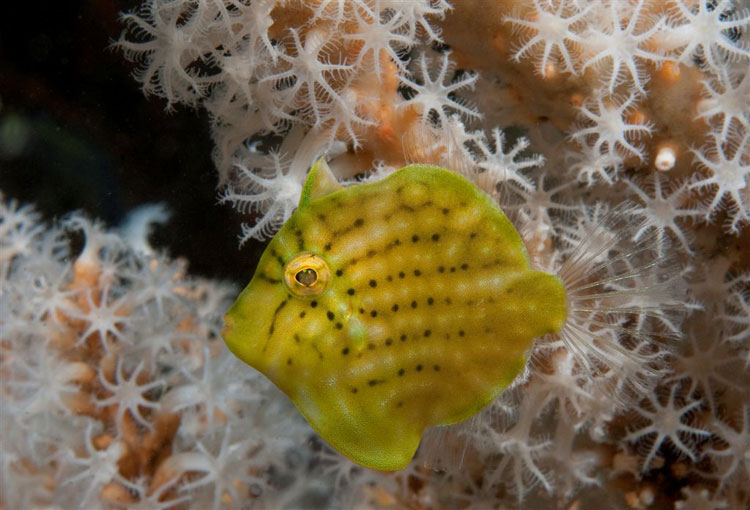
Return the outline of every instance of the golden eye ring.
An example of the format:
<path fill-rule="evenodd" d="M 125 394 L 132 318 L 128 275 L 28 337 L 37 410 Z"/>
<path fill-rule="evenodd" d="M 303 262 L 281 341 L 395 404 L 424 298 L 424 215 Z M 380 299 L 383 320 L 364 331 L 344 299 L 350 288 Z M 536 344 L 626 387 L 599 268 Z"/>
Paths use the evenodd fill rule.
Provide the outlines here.
<path fill-rule="evenodd" d="M 316 296 L 320 294 L 325 290 L 330 279 L 330 271 L 326 262 L 320 257 L 312 253 L 305 252 L 297 255 L 288 262 L 284 269 L 284 281 L 289 291 L 293 294 L 302 297 Z"/>

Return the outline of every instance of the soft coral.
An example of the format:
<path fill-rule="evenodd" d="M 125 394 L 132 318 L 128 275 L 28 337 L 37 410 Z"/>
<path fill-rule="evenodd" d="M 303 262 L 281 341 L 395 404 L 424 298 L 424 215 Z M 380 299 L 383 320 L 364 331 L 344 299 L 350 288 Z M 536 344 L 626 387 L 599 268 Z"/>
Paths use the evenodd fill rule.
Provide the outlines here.
<path fill-rule="evenodd" d="M 285 64 L 284 69 L 267 75 L 261 81 L 271 81 L 277 84 L 279 97 L 284 108 L 290 110 L 299 109 L 312 112 L 311 124 L 320 125 L 327 119 L 331 103 L 341 100 L 339 93 L 331 84 L 332 80 L 340 80 L 352 71 L 352 65 L 333 62 L 329 56 L 331 35 L 322 28 L 309 29 L 304 35 L 294 28 L 290 28 L 291 39 L 290 50 L 278 53 L 278 57 Z"/>
<path fill-rule="evenodd" d="M 643 0 L 637 0 L 634 7 L 624 9 L 616 2 L 610 2 L 605 16 L 598 19 L 598 23 L 591 23 L 589 30 L 582 36 L 586 54 L 582 70 L 601 65 L 606 61 L 610 62 L 609 70 L 604 72 L 602 76 L 610 75 L 607 81 L 609 92 L 614 93 L 616 86 L 622 82 L 621 75 L 627 73 L 638 92 L 645 93 L 644 85 L 646 78 L 642 70 L 643 62 L 660 63 L 664 57 L 646 49 L 648 41 L 662 29 L 663 19 L 653 20 L 642 15 L 641 10 L 647 3 Z"/>
<path fill-rule="evenodd" d="M 710 69 L 716 71 L 723 68 L 725 59 L 735 59 L 750 58 L 750 49 L 732 40 L 732 32 L 741 30 L 750 24 L 750 12 L 737 13 L 731 0 L 688 2 L 681 0 L 675 0 L 676 14 L 667 25 L 665 30 L 660 36 L 660 42 L 679 49 L 679 61 L 691 64 L 696 57 Z"/>
<path fill-rule="evenodd" d="M 739 234 L 740 224 L 750 221 L 750 190 L 747 183 L 750 178 L 750 132 L 738 133 L 733 133 L 727 142 L 717 133 L 711 132 L 709 145 L 700 150 L 693 150 L 697 163 L 709 171 L 711 175 L 696 179 L 691 187 L 695 188 L 716 190 L 710 202 L 707 216 L 707 220 L 720 209 L 722 200 L 726 200 L 730 217 L 728 224 L 728 231 Z"/>
<path fill-rule="evenodd" d="M 641 160 L 645 159 L 646 153 L 644 147 L 634 144 L 632 140 L 644 136 L 649 136 L 652 132 L 651 124 L 630 122 L 628 114 L 632 111 L 637 97 L 633 93 L 623 101 L 613 98 L 597 96 L 595 100 L 586 102 L 579 110 L 582 123 L 577 126 L 571 137 L 583 145 L 589 138 L 594 138 L 593 151 L 600 154 L 615 154 L 620 153 L 623 157 L 634 156 Z"/>
<path fill-rule="evenodd" d="M 504 21 L 512 23 L 514 31 L 537 31 L 534 35 L 530 37 L 517 49 L 513 55 L 514 61 L 519 62 L 532 52 L 537 54 L 537 71 L 544 77 L 551 75 L 552 63 L 562 61 L 564 71 L 576 74 L 578 70 L 574 60 L 575 52 L 581 41 L 577 26 L 583 24 L 583 20 L 595 5 L 591 4 L 582 9 L 575 2 L 565 1 L 559 1 L 554 11 L 548 10 L 542 6 L 547 5 L 551 8 L 550 3 L 533 0 L 534 8 L 532 12 L 535 19 L 529 20 L 514 16 L 505 16 Z M 541 56 L 539 49 L 542 45 Z"/>
<path fill-rule="evenodd" d="M 263 214 L 253 226 L 243 224 L 240 239 L 240 246 L 252 238 L 261 240 L 268 237 L 280 227 L 291 215 L 296 208 L 302 189 L 304 175 L 298 175 L 289 171 L 289 167 L 284 165 L 280 153 L 272 152 L 266 156 L 256 155 L 256 159 L 260 158 L 266 160 L 266 164 L 260 168 L 261 173 L 255 171 L 244 163 L 238 162 L 236 167 L 241 178 L 240 187 L 229 186 L 225 189 L 220 198 L 220 203 L 231 202 L 240 210 L 246 212 L 259 210 Z"/>

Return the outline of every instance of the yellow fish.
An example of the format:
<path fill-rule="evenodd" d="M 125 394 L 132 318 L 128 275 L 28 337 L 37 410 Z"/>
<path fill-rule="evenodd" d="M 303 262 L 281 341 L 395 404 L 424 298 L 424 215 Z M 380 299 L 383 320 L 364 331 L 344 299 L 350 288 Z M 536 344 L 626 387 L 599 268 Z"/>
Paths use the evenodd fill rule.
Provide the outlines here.
<path fill-rule="evenodd" d="M 494 201 L 466 179 L 446 169 L 425 165 L 408 165 L 379 182 L 342 187 L 321 158 L 309 172 L 298 208 L 268 245 L 250 282 L 225 315 L 224 341 L 237 357 L 261 372 L 286 393 L 309 423 L 332 447 L 363 466 L 383 470 L 401 470 L 411 461 L 426 427 L 458 423 L 481 410 L 513 380 L 525 365 L 525 355 L 536 337 L 561 330 L 566 318 L 566 291 L 558 277 L 531 269 L 521 237 Z"/>

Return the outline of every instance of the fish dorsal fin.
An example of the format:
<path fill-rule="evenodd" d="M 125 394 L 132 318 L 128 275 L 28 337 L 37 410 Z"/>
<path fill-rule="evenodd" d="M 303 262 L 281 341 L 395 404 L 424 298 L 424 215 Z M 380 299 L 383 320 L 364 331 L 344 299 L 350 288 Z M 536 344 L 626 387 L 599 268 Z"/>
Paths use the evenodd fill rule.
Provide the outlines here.
<path fill-rule="evenodd" d="M 320 157 L 313 165 L 309 172 L 306 180 L 304 184 L 298 208 L 304 206 L 313 200 L 343 188 L 331 171 L 324 157 Z"/>

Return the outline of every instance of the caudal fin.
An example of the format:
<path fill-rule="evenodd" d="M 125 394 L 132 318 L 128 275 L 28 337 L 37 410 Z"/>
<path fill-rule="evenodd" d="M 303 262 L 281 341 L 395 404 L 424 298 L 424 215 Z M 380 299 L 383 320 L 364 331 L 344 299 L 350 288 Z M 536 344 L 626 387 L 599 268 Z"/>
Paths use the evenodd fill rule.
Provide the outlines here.
<path fill-rule="evenodd" d="M 568 249 L 563 249 L 563 257 L 557 273 L 565 285 L 568 311 L 566 322 L 558 335 L 550 339 L 550 347 L 559 341 L 573 353 L 586 372 L 592 375 L 604 375 L 616 387 L 618 396 L 623 396 L 622 388 L 630 387 L 642 392 L 663 369 L 663 359 L 670 350 L 670 345 L 680 337 L 680 322 L 687 308 L 686 287 L 679 264 L 668 256 L 658 256 L 654 237 L 646 237 L 637 242 L 631 241 L 641 225 L 634 222 L 628 205 L 620 205 L 595 218 L 585 218 L 567 232 Z"/>

